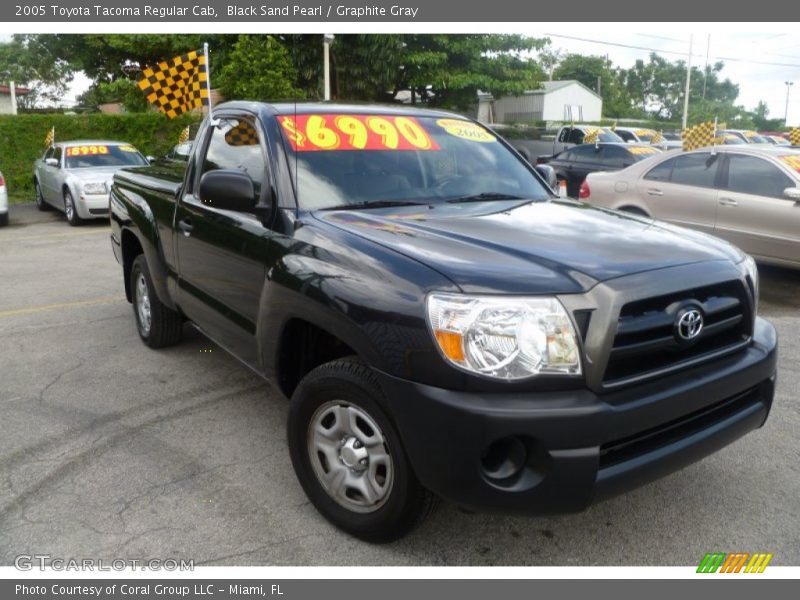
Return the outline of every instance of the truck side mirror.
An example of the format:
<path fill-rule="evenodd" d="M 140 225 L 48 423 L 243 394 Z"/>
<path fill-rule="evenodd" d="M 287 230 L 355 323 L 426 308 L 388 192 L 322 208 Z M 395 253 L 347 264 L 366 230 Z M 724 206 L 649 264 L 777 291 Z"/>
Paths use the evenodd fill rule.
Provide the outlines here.
<path fill-rule="evenodd" d="M 48 166 L 54 167 L 58 167 L 59 163 L 58 159 L 52 158 L 48 158 L 46 159 L 45 160 L 45 164 Z"/>
<path fill-rule="evenodd" d="M 249 175 L 242 171 L 234 169 L 220 169 L 206 172 L 201 178 L 199 188 L 199 198 L 202 204 L 216 208 L 242 212 L 252 212 L 256 204 L 255 191 L 253 182 Z"/>

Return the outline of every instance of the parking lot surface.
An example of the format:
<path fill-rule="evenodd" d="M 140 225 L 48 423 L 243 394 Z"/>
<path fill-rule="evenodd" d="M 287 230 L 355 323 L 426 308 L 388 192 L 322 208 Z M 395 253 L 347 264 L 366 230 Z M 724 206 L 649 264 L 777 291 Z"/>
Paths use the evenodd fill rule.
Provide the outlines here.
<path fill-rule="evenodd" d="M 0 232 L 0 564 L 11 565 L 18 554 L 45 554 L 63 558 L 182 558 L 213 565 L 697 565 L 707 551 L 773 552 L 775 565 L 800 565 L 800 414 L 797 392 L 800 387 L 800 272 L 762 267 L 761 312 L 777 326 L 781 341 L 779 380 L 774 407 L 766 426 L 705 460 L 657 482 L 576 515 L 530 518 L 468 514 L 444 502 L 422 527 L 398 543 L 380 546 L 366 544 L 339 532 L 318 515 L 295 480 L 284 438 L 288 400 L 188 325 L 182 345 L 162 351 L 151 351 L 139 341 L 119 268 L 111 252 L 106 221 L 71 229 L 58 212 L 42 213 L 27 205 L 11 207 L 12 224 Z"/>

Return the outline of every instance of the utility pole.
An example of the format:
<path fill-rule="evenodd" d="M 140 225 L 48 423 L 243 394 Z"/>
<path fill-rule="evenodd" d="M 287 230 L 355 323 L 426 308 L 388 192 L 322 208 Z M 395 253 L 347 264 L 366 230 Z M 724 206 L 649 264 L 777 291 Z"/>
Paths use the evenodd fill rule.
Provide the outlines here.
<path fill-rule="evenodd" d="M 324 78 L 324 101 L 330 101 L 331 97 L 330 72 L 330 45 L 333 41 L 335 36 L 332 34 L 323 34 L 323 56 Z"/>
<path fill-rule="evenodd" d="M 15 81 L 11 80 L 9 83 L 10 90 L 11 110 L 13 115 L 17 115 L 18 111 L 16 93 L 16 86 Z M 788 104 L 788 98 L 787 100 L 787 106 Z"/>
<path fill-rule="evenodd" d="M 794 84 L 794 82 L 785 81 L 785 84 L 787 87 L 786 102 L 785 109 L 784 126 L 786 126 L 788 121 L 788 117 L 789 97 L 791 88 Z"/>
<path fill-rule="evenodd" d="M 705 100 L 706 95 L 708 72 L 708 67 L 710 48 L 710 40 L 711 36 L 709 32 L 707 39 L 707 49 L 705 62 L 704 73 L 703 88 L 702 99 Z"/>
<path fill-rule="evenodd" d="M 687 70 L 686 85 L 684 101 L 684 106 L 682 123 L 682 127 L 685 131 L 688 121 L 689 97 L 691 78 L 691 70 L 693 46 L 693 34 L 690 34 L 689 47 L 689 51 L 687 63 Z"/>

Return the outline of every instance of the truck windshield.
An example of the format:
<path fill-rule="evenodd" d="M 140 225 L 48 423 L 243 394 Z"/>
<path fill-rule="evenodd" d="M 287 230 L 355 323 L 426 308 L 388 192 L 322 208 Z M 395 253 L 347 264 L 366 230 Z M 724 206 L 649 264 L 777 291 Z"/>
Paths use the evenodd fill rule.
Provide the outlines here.
<path fill-rule="evenodd" d="M 356 205 L 386 206 L 388 202 L 433 203 L 476 198 L 489 201 L 508 199 L 544 200 L 552 196 L 526 164 L 503 145 L 492 132 L 473 122 L 455 118 L 359 114 L 301 114 L 279 116 L 300 207 L 308 211 Z"/>
<path fill-rule="evenodd" d="M 129 166 L 137 166 L 146 165 L 147 161 L 135 147 L 128 145 L 116 145 L 92 144 L 90 145 L 81 145 L 69 146 L 65 148 L 65 168 L 83 168 Z"/>

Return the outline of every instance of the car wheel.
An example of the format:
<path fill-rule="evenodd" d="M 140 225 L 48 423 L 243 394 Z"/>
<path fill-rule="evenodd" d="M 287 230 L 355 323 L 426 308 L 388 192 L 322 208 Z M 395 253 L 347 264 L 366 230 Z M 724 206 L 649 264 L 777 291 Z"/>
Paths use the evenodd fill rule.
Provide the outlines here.
<path fill-rule="evenodd" d="M 312 371 L 301 381 L 292 398 L 288 422 L 288 443 L 293 466 L 304 491 L 321 514 L 339 528 L 361 539 L 372 542 L 387 542 L 400 538 L 421 523 L 434 506 L 434 496 L 419 483 L 408 460 L 396 429 L 383 410 L 383 394 L 371 369 L 355 359 L 340 359 L 322 365 Z"/>
<path fill-rule="evenodd" d="M 9 219 L 9 214 L 7 213 L 2 213 L 4 214 L 0 214 L 0 226 L 4 226 L 8 225 Z"/>
<path fill-rule="evenodd" d="M 35 192 L 35 202 L 38 210 L 43 211 L 47 211 L 51 208 L 49 204 L 44 200 L 38 179 L 34 182 Z"/>
<path fill-rule="evenodd" d="M 64 190 L 64 210 L 67 221 L 71 226 L 79 226 L 84 221 L 78 216 L 73 197 L 69 190 Z"/>
<path fill-rule="evenodd" d="M 182 332 L 182 319 L 180 314 L 172 310 L 161 302 L 156 294 L 144 255 L 139 255 L 133 262 L 130 277 L 130 281 L 133 309 L 139 334 L 144 343 L 152 348 L 160 348 L 173 345 L 180 341 Z"/>

